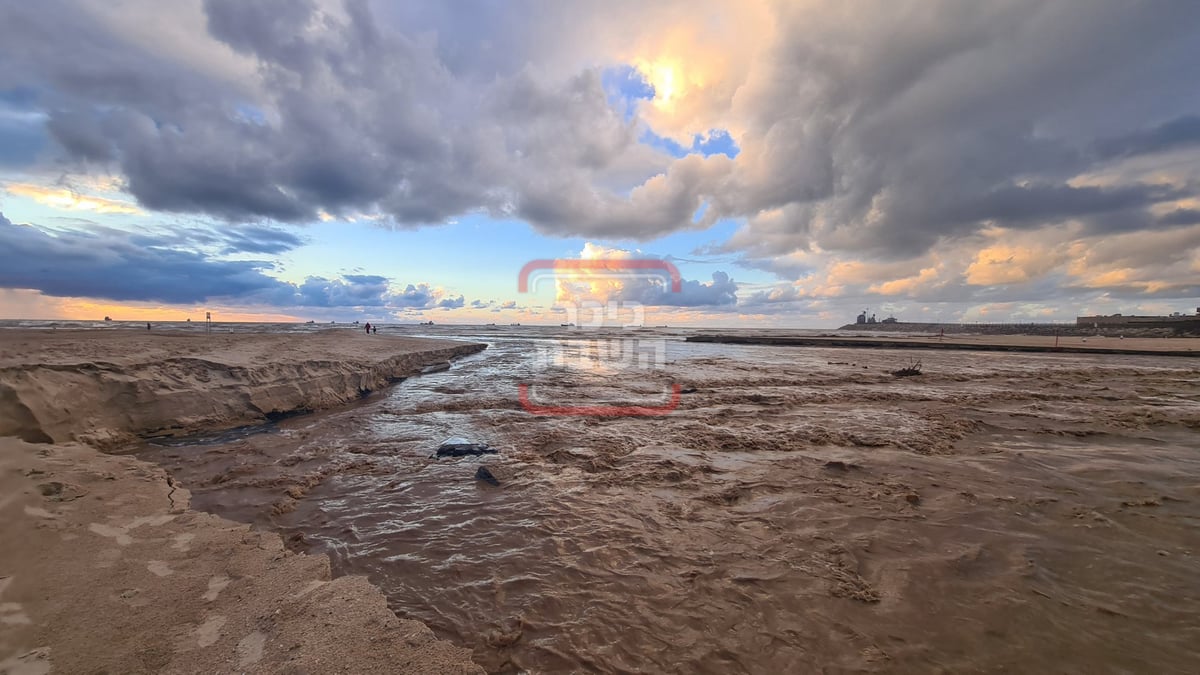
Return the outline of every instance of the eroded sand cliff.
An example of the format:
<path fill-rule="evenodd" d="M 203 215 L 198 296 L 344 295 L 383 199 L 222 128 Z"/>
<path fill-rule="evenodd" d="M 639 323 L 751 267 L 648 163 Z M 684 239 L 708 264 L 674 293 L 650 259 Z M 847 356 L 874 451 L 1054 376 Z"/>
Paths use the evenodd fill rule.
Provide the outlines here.
<path fill-rule="evenodd" d="M 383 337 L 347 330 L 333 330 L 310 334 L 193 334 L 105 330 L 101 331 L 7 331 L 0 334 L 0 436 L 13 436 L 34 442 L 80 441 L 102 449 L 113 449 L 139 435 L 189 432 L 257 423 L 276 416 L 337 406 L 380 389 L 429 365 L 482 350 L 484 345 L 412 338 Z"/>
<path fill-rule="evenodd" d="M 380 592 L 362 577 L 331 578 L 328 558 L 287 552 L 278 536 L 189 509 L 189 494 L 161 469 L 133 457 L 105 454 L 79 440 L 114 449 L 138 434 L 187 431 L 249 423 L 274 415 L 338 405 L 433 364 L 483 349 L 482 345 L 360 335 L 343 331 L 308 335 L 161 335 L 120 332 L 15 332 L 0 334 L 0 543 L 0 673 L 97 672 L 145 673 L 252 672 L 374 672 L 481 673 L 466 649 L 438 640 L 423 623 L 396 618 Z"/>

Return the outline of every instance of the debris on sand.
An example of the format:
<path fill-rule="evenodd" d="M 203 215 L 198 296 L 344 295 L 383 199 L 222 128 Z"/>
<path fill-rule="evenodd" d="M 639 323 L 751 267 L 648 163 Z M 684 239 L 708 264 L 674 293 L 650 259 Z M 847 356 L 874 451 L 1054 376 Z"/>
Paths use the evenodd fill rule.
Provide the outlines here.
<path fill-rule="evenodd" d="M 903 368 L 893 371 L 892 374 L 897 377 L 906 377 L 922 375 L 922 363 L 920 360 L 914 361 L 910 361 L 909 365 Z"/>
<path fill-rule="evenodd" d="M 824 467 L 827 470 L 844 472 L 853 469 L 862 469 L 861 465 L 852 462 L 848 462 L 840 460 L 833 460 L 825 462 Z"/>
<path fill-rule="evenodd" d="M 459 437 L 453 437 L 445 440 L 437 449 L 435 457 L 452 457 L 475 456 L 486 454 L 496 454 L 498 450 L 489 446 L 485 443 L 474 443 Z"/>

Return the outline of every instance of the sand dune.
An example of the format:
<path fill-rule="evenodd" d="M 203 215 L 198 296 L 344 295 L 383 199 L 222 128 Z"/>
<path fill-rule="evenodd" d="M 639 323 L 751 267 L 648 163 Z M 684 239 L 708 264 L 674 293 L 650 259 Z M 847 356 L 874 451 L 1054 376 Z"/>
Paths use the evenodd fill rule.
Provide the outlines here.
<path fill-rule="evenodd" d="M 103 331 L 6 331 L 0 334 L 0 434 L 37 442 L 77 440 L 102 449 L 111 449 L 140 435 L 184 433 L 249 424 L 296 412 L 317 410 L 343 404 L 419 371 L 422 367 L 481 350 L 484 345 L 370 335 L 342 329 L 310 334 L 181 334 L 107 330 Z"/>
<path fill-rule="evenodd" d="M 288 553 L 278 536 L 189 509 L 190 494 L 159 468 L 130 456 L 106 455 L 73 439 L 111 448 L 138 434 L 219 428 L 263 420 L 269 416 L 342 404 L 434 363 L 481 350 L 483 345 L 434 340 L 400 339 L 337 331 L 308 335 L 163 335 L 110 331 L 6 331 L 0 334 L 0 542 L 0 673 L 97 672 L 130 673 L 289 672 L 361 672 L 480 673 L 467 650 L 439 640 L 421 622 L 398 619 L 388 608 L 384 596 L 361 576 L 331 577 L 328 557 Z"/>

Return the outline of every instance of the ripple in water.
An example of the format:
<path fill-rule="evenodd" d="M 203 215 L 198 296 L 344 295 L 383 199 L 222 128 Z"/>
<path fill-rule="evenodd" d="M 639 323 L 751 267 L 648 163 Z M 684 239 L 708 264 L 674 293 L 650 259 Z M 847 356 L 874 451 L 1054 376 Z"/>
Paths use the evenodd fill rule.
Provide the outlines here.
<path fill-rule="evenodd" d="M 414 378 L 359 406 L 271 425 L 271 433 L 240 434 L 190 446 L 151 447 L 142 454 L 167 465 L 193 492 L 194 506 L 279 530 L 294 548 L 330 554 L 337 574 L 368 574 L 400 614 L 426 621 L 440 636 L 474 648 L 476 661 L 492 672 L 732 672 L 989 670 L 1107 672 L 1184 669 L 1200 655 L 1200 570 L 1195 549 L 1200 499 L 1194 443 L 1200 416 L 1196 369 L 1174 360 L 1021 355 L 922 354 L 927 375 L 900 383 L 888 374 L 904 353 L 670 344 L 662 371 L 612 368 L 591 343 L 490 336 L 491 348 L 443 372 Z M 672 382 L 694 390 L 671 416 L 617 419 L 531 416 L 517 402 L 516 383 L 533 382 L 546 400 L 564 404 L 653 400 Z M 501 447 L 500 456 L 435 461 L 431 451 L 447 436 L 463 436 Z M 505 467 L 509 477 L 499 489 L 473 480 L 479 462 Z"/>

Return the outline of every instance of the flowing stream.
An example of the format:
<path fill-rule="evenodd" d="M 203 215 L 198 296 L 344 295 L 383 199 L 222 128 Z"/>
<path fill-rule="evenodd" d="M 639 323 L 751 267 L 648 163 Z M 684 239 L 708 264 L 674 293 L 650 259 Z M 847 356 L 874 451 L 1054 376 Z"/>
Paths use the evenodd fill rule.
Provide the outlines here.
<path fill-rule="evenodd" d="M 459 336 L 489 342 L 488 351 L 457 361 L 451 370 L 414 377 L 355 406 L 205 438 L 147 446 L 139 454 L 164 465 L 193 493 L 193 507 L 279 531 L 293 549 L 329 554 L 336 574 L 365 574 L 386 593 L 396 612 L 424 621 L 441 636 L 474 649 L 476 661 L 492 672 L 789 672 L 838 671 L 1186 672 L 1200 660 L 1200 373 L 1190 359 L 799 349 L 684 343 L 671 331 L 616 332 L 572 340 L 566 331 L 493 330 Z M 533 414 L 521 403 L 518 385 L 529 384 L 527 403 L 546 409 L 622 405 L 644 410 L 669 407 L 677 384 L 679 406 L 668 414 L 609 417 Z M 430 455 L 450 435 L 491 444 L 499 454 L 439 460 Z M 923 359 L 924 376 L 900 379 L 889 374 L 913 357 Z M 480 463 L 496 468 L 500 487 L 474 479 Z"/>

